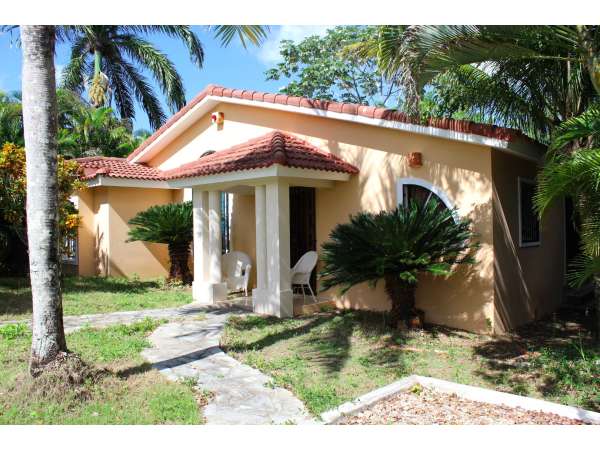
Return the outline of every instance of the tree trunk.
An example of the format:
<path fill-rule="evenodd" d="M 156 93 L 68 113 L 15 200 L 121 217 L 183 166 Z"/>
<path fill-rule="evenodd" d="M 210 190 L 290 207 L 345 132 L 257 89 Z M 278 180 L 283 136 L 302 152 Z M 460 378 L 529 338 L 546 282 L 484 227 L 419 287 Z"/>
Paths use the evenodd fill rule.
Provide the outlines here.
<path fill-rule="evenodd" d="M 416 286 L 405 282 L 396 276 L 390 275 L 386 275 L 384 279 L 386 292 L 391 301 L 390 319 L 395 326 L 400 320 L 408 321 L 415 312 L 415 296 Z"/>
<path fill-rule="evenodd" d="M 169 280 L 179 280 L 186 284 L 191 284 L 193 278 L 189 269 L 188 263 L 190 255 L 190 242 L 186 243 L 172 243 L 168 245 L 170 260 L 170 265 Z"/>
<path fill-rule="evenodd" d="M 593 323 L 591 324 L 592 330 L 592 334 L 596 342 L 600 342 L 600 276 L 594 276 L 594 285 L 595 315 L 593 319 Z"/>
<path fill-rule="evenodd" d="M 33 305 L 32 340 L 30 371 L 34 376 L 44 366 L 55 359 L 60 353 L 67 351 L 63 323 L 62 302 L 60 280 L 57 162 L 57 114 L 54 60 L 55 30 L 53 26 L 21 26 L 22 54 L 22 107 L 26 153 L 27 195 L 26 211 L 31 285 Z"/>

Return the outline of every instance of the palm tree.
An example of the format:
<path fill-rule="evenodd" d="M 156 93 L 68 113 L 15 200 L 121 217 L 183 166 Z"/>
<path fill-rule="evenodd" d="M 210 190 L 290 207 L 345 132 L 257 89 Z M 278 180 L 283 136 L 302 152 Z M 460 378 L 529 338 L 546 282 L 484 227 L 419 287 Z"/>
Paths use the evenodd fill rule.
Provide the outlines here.
<path fill-rule="evenodd" d="M 54 360 L 67 349 L 63 325 L 62 300 L 60 281 L 57 163 L 57 109 L 54 62 L 55 30 L 53 26 L 22 26 L 20 31 L 23 58 L 22 69 L 23 115 L 24 135 L 26 147 L 27 203 L 26 209 L 32 297 L 33 302 L 32 337 L 30 368 L 32 375 L 38 374 L 43 366 Z"/>
<path fill-rule="evenodd" d="M 351 217 L 349 223 L 337 225 L 330 234 L 329 240 L 322 245 L 322 259 L 325 265 L 320 273 L 323 291 L 335 286 L 342 286 L 342 294 L 355 285 L 365 282 L 375 285 L 379 280 L 384 279 L 387 294 L 391 301 L 391 320 L 394 325 L 400 320 L 408 321 L 417 314 L 415 307 L 415 295 L 419 274 L 424 273 L 446 276 L 451 274 L 458 264 L 470 264 L 474 262 L 473 251 L 479 244 L 474 243 L 470 219 L 455 219 L 456 212 L 441 207 L 437 201 L 431 199 L 424 203 L 411 202 L 407 207 L 401 206 L 392 211 L 383 211 L 377 214 L 363 212 Z"/>
<path fill-rule="evenodd" d="M 74 158 L 78 157 L 103 155 L 108 156 L 122 157 L 128 154 L 139 145 L 140 140 L 134 137 L 124 123 L 115 117 L 111 108 L 105 107 L 94 108 L 86 105 L 81 105 L 69 113 L 68 120 L 59 131 L 58 138 L 59 150 L 61 154 Z"/>
<path fill-rule="evenodd" d="M 190 246 L 192 239 L 192 203 L 188 202 L 153 206 L 139 213 L 128 222 L 131 227 L 129 231 L 129 237 L 128 242 L 139 241 L 167 244 L 170 260 L 169 280 L 181 281 L 185 284 L 191 284 L 192 276 L 189 269 L 188 262 L 190 255 Z"/>
<path fill-rule="evenodd" d="M 514 127 L 543 142 L 548 142 L 553 129 L 563 121 L 582 113 L 600 91 L 600 63 L 596 56 L 600 47 L 600 26 L 411 26 L 407 27 L 383 26 L 377 38 L 362 50 L 377 55 L 381 66 L 388 77 L 398 77 L 405 89 L 408 112 L 417 113 L 420 100 L 426 90 L 434 86 L 441 115 L 459 111 L 495 124 Z"/>
<path fill-rule="evenodd" d="M 185 105 L 185 92 L 181 77 L 171 60 L 163 53 L 143 37 L 150 34 L 159 34 L 178 39 L 184 43 L 194 64 L 201 68 L 204 60 L 203 48 L 198 38 L 189 26 L 180 25 L 158 26 L 105 25 L 81 26 L 63 26 L 59 30 L 60 39 L 71 42 L 71 58 L 64 70 L 62 83 L 64 87 L 81 92 L 87 87 L 90 100 L 94 106 L 110 106 L 112 98 L 122 119 L 133 119 L 135 115 L 134 102 L 139 102 L 148 116 L 151 127 L 156 129 L 165 121 L 166 117 L 155 91 L 141 71 L 148 71 L 159 86 L 166 98 L 166 102 L 172 113 Z M 237 36 L 245 47 L 249 43 L 257 45 L 266 37 L 266 28 L 261 26 L 242 26 L 224 25 L 210 28 L 223 45 L 227 45 Z"/>
<path fill-rule="evenodd" d="M 24 146 L 23 135 L 23 128 L 21 102 L 18 93 L 14 93 L 8 94 L 0 91 L 0 145 L 10 142 L 20 146 Z"/>
<path fill-rule="evenodd" d="M 557 200 L 567 196 L 572 198 L 579 225 L 581 238 L 581 255 L 573 262 L 569 276 L 571 284 L 579 286 L 591 279 L 595 283 L 596 336 L 599 340 L 598 331 L 600 327 L 600 155 L 600 105 L 594 105 L 583 114 L 567 121 L 557 128 L 545 166 L 538 176 L 538 189 L 534 200 L 541 216 Z M 578 151 L 568 151 L 574 147 Z"/>

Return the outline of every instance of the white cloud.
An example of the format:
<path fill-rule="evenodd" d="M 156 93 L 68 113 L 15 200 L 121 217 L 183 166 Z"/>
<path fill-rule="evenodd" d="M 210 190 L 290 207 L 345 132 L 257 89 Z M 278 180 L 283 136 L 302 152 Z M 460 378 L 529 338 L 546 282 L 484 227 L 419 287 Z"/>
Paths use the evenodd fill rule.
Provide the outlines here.
<path fill-rule="evenodd" d="M 316 35 L 322 36 L 326 34 L 327 29 L 335 27 L 333 25 L 319 26 L 300 26 L 284 25 L 269 34 L 269 39 L 262 44 L 257 53 L 258 59 L 266 65 L 270 66 L 280 61 L 279 45 L 281 40 L 290 40 L 298 42 L 309 36 Z"/>

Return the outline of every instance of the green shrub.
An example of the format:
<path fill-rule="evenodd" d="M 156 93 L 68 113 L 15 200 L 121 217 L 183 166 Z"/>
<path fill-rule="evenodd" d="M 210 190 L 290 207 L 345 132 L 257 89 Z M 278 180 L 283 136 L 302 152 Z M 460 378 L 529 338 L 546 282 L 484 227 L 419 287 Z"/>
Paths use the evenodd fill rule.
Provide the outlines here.
<path fill-rule="evenodd" d="M 13 340 L 19 337 L 26 336 L 30 332 L 29 328 L 26 324 L 22 323 L 13 323 L 15 324 L 10 324 L 0 327 L 0 336 L 4 339 L 9 340 Z"/>

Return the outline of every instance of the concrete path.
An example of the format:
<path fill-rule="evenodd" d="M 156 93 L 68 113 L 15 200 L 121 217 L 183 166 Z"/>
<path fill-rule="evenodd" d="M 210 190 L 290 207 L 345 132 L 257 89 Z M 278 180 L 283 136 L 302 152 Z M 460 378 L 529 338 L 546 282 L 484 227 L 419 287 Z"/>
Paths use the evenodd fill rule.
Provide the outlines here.
<path fill-rule="evenodd" d="M 215 397 L 204 409 L 204 414 L 208 424 L 291 424 L 314 423 L 301 401 L 290 392 L 281 388 L 273 387 L 273 380 L 259 371 L 237 361 L 223 352 L 219 346 L 219 339 L 229 313 L 225 311 L 214 311 L 206 314 L 206 320 L 201 321 L 195 320 L 172 322 L 159 327 L 150 337 L 154 348 L 144 350 L 142 354 L 153 366 L 170 379 L 194 378 L 198 380 L 198 387 L 213 392 Z"/>

